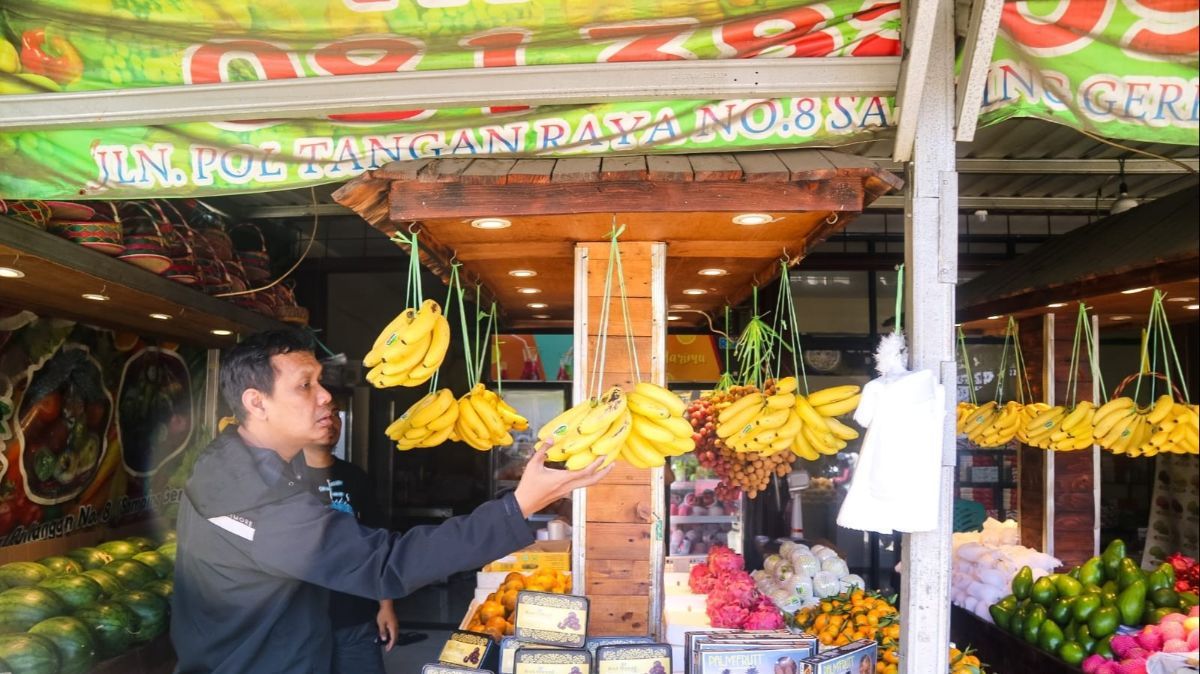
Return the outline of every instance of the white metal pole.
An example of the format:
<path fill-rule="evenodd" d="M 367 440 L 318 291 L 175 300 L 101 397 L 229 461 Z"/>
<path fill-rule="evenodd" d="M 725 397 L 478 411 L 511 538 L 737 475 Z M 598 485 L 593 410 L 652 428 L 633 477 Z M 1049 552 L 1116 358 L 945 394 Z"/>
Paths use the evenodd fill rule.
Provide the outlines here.
<path fill-rule="evenodd" d="M 1100 555 L 1101 519 L 1101 449 L 1097 443 L 1091 447 L 1093 462 L 1093 555 Z M 1101 398 L 1100 363 L 1099 331 L 1100 327 L 1099 315 L 1095 314 L 1091 316 L 1093 339 L 1091 355 L 1091 362 L 1094 367 L 1092 374 L 1092 400 L 1094 405 L 1099 406 L 1102 402 Z"/>
<path fill-rule="evenodd" d="M 576 246 L 575 251 L 574 284 L 573 382 L 572 405 L 581 403 L 588 398 L 587 380 L 590 375 L 588 359 L 589 342 L 588 307 L 588 277 L 589 249 L 585 246 Z M 587 489 L 575 489 L 572 496 L 572 568 L 573 594 L 582 595 L 586 593 L 586 545 Z"/>
<path fill-rule="evenodd" d="M 914 145 L 913 159 L 909 165 L 905 226 L 906 265 L 912 282 L 909 297 L 909 335 L 913 369 L 932 369 L 952 392 L 956 379 L 954 340 L 954 301 L 957 278 L 957 187 L 953 119 L 955 113 L 953 19 L 953 2 L 939 2 L 932 34 L 915 36 L 916 40 L 929 40 L 930 54 Z M 942 466 L 940 471 L 938 528 L 934 531 L 904 535 L 902 563 L 900 671 L 909 674 L 929 674 L 948 670 L 953 482 L 956 434 L 953 395 L 947 395 Z"/>
<path fill-rule="evenodd" d="M 1044 503 L 1043 516 L 1043 530 L 1042 551 L 1048 555 L 1053 555 L 1055 547 L 1055 452 L 1047 451 L 1044 455 L 1043 499 Z M 1056 356 L 1055 352 L 1056 316 L 1052 313 L 1046 313 L 1043 322 L 1043 383 L 1044 397 L 1047 403 L 1053 405 L 1056 397 L 1055 364 Z"/>

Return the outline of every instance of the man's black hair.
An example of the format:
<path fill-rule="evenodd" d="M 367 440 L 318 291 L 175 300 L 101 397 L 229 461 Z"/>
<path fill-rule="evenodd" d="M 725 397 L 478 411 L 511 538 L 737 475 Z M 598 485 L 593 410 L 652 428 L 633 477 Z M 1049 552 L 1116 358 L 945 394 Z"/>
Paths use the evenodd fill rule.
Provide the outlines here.
<path fill-rule="evenodd" d="M 274 392 L 275 373 L 270 361 L 271 356 L 295 352 L 315 352 L 313 340 L 308 333 L 297 329 L 280 329 L 260 332 L 250 336 L 223 354 L 220 367 L 220 386 L 222 395 L 233 413 L 239 420 L 244 420 L 246 411 L 242 404 L 242 393 L 251 388 L 268 393 Z"/>

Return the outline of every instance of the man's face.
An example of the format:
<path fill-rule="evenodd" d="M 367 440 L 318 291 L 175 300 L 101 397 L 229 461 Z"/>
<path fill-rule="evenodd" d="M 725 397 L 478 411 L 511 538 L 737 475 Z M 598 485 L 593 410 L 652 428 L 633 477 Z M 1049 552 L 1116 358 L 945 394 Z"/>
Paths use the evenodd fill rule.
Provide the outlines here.
<path fill-rule="evenodd" d="M 332 450 L 334 445 L 336 445 L 341 435 L 342 426 L 342 422 L 339 408 L 335 405 L 331 405 L 330 410 L 331 415 L 328 430 L 322 445 L 326 450 Z"/>
<path fill-rule="evenodd" d="M 310 446 L 324 442 L 329 436 L 334 423 L 331 404 L 331 394 L 318 383 L 322 367 L 311 352 L 293 352 L 271 356 L 270 361 L 275 373 L 274 391 L 263 393 L 263 406 L 265 413 L 265 425 L 275 437 L 285 438 L 296 447 Z"/>

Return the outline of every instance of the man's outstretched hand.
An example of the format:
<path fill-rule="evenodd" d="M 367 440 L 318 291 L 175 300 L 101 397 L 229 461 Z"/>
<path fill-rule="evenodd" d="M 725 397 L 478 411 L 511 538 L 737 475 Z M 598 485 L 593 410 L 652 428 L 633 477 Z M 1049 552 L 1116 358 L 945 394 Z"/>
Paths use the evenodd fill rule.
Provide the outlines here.
<path fill-rule="evenodd" d="M 598 468 L 604 459 L 600 458 L 585 468 L 575 471 L 549 468 L 545 466 L 546 453 L 550 443 L 546 442 L 540 445 L 525 467 L 524 472 L 514 494 L 524 516 L 528 517 L 571 493 L 574 489 L 587 487 L 599 482 L 611 471 L 615 464 L 611 464 L 603 469 Z"/>

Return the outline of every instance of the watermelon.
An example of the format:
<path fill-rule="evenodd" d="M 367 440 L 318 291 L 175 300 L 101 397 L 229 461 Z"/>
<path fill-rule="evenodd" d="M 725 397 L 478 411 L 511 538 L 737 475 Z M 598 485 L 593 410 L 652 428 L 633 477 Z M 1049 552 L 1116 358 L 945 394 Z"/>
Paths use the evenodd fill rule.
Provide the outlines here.
<path fill-rule="evenodd" d="M 159 578 L 167 578 L 173 574 L 174 566 L 173 560 L 168 558 L 156 551 L 148 551 L 139 553 L 133 557 L 133 560 L 143 563 L 155 571 Z"/>
<path fill-rule="evenodd" d="M 33 586 L 49 577 L 51 573 L 49 569 L 35 562 L 19 561 L 0 565 L 0 584 L 10 588 Z"/>
<path fill-rule="evenodd" d="M 141 547 L 123 540 L 115 540 L 101 543 L 96 547 L 100 550 L 110 555 L 114 560 L 129 559 L 139 552 L 143 551 Z"/>
<path fill-rule="evenodd" d="M 143 586 L 142 590 L 153 593 L 170 602 L 173 594 L 173 581 L 170 579 L 160 579 L 149 583 Z"/>
<path fill-rule="evenodd" d="M 128 543 L 136 547 L 141 551 L 150 551 L 155 549 L 159 546 L 151 539 L 146 537 L 136 536 L 123 539 Z"/>
<path fill-rule="evenodd" d="M 31 627 L 28 633 L 39 635 L 54 643 L 60 659 L 58 674 L 86 674 L 96 662 L 96 644 L 89 627 L 77 618 L 65 616 L 48 619 Z"/>
<path fill-rule="evenodd" d="M 129 649 L 138 633 L 139 627 L 139 616 L 125 605 L 114 601 L 103 601 L 84 607 L 75 613 L 75 617 L 89 627 L 95 640 L 98 656 L 103 659 L 115 656 Z"/>
<path fill-rule="evenodd" d="M 102 568 L 115 576 L 127 587 L 131 589 L 137 589 L 159 577 L 155 571 L 144 563 L 131 559 L 119 559 Z"/>
<path fill-rule="evenodd" d="M 80 547 L 67 552 L 67 556 L 77 561 L 85 569 L 95 569 L 100 568 L 114 560 L 112 555 L 94 547 Z"/>
<path fill-rule="evenodd" d="M 102 588 L 94 579 L 82 574 L 53 577 L 42 582 L 38 586 L 52 592 L 60 598 L 72 611 L 99 600 L 104 593 Z"/>
<path fill-rule="evenodd" d="M 46 589 L 38 587 L 19 587 L 0 592 L 0 633 L 23 632 L 33 625 L 46 619 L 67 613 L 69 608 L 57 595 Z"/>
<path fill-rule="evenodd" d="M 5 671 L 14 674 L 55 674 L 59 671 L 60 663 L 59 655 L 54 643 L 42 635 L 25 633 L 0 636 L 0 660 L 6 664 Z"/>
<path fill-rule="evenodd" d="M 52 556 L 39 560 L 37 562 L 48 569 L 53 577 L 55 576 L 80 573 L 84 570 L 81 564 L 77 561 L 65 556 Z"/>
<path fill-rule="evenodd" d="M 177 543 L 173 540 L 163 544 L 156 551 L 169 559 L 174 563 L 176 556 Z"/>
<path fill-rule="evenodd" d="M 139 621 L 139 631 L 135 639 L 138 643 L 149 641 L 165 631 L 168 627 L 169 604 L 165 599 L 151 592 L 137 590 L 118 595 L 112 599 L 124 605 L 138 615 Z"/>
<path fill-rule="evenodd" d="M 122 581 L 108 571 L 101 569 L 93 569 L 85 571 L 82 575 L 88 577 L 97 583 L 101 588 L 103 596 L 107 597 L 124 592 L 127 589 Z"/>

